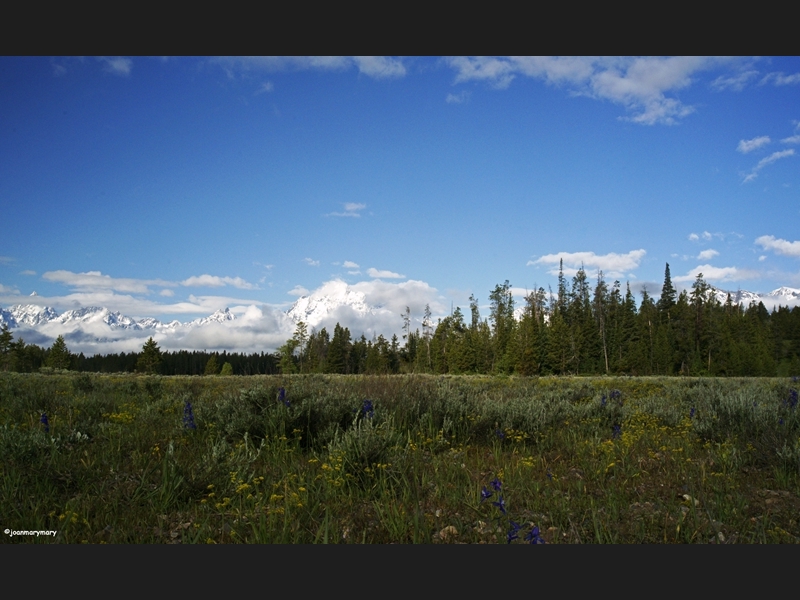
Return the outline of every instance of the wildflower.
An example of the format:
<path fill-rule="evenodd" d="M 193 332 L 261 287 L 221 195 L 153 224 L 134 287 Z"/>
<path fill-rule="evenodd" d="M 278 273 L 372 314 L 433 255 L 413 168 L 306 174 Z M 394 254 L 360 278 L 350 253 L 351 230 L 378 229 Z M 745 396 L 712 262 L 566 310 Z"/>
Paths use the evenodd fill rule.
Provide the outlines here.
<path fill-rule="evenodd" d="M 613 426 L 612 431 L 612 438 L 617 439 L 621 436 L 621 425 L 618 424 Z"/>
<path fill-rule="evenodd" d="M 795 409 L 798 403 L 798 393 L 796 389 L 791 389 L 789 395 L 789 399 L 787 403 L 790 409 Z"/>
<path fill-rule="evenodd" d="M 196 429 L 196 425 L 194 419 L 192 407 L 191 403 L 186 400 L 184 408 L 183 420 L 184 428 L 194 430 Z"/>
<path fill-rule="evenodd" d="M 692 407 L 690 411 L 690 420 L 692 417 L 693 419 L 696 412 L 695 407 Z"/>
<path fill-rule="evenodd" d="M 493 495 L 491 491 L 488 491 L 486 487 L 484 486 L 481 492 L 481 502 L 489 498 Z"/>
<path fill-rule="evenodd" d="M 605 407 L 607 403 L 606 395 L 604 393 L 601 398 L 601 406 Z"/>
<path fill-rule="evenodd" d="M 498 428 L 495 433 L 496 433 L 497 437 L 502 440 L 503 438 L 504 440 L 505 436 L 504 432 L 500 429 Z"/>
<path fill-rule="evenodd" d="M 44 425 L 44 429 L 45 433 L 49 433 L 49 421 L 47 416 L 45 412 L 41 414 L 40 422 Z"/>
<path fill-rule="evenodd" d="M 491 481 L 490 484 L 495 491 L 500 491 L 502 486 L 502 483 L 497 477 Z"/>
<path fill-rule="evenodd" d="M 494 506 L 498 507 L 502 514 L 505 515 L 507 514 L 506 510 L 505 503 L 503 496 L 500 496 L 498 501 L 492 502 Z"/>
<path fill-rule="evenodd" d="M 548 468 L 546 475 L 547 475 L 548 480 L 552 481 L 553 477 L 553 475 L 550 469 Z"/>
<path fill-rule="evenodd" d="M 610 393 L 610 399 L 612 400 L 616 400 L 620 407 L 623 403 L 621 399 L 621 392 L 618 390 L 612 390 Z"/>
<path fill-rule="evenodd" d="M 368 418 L 372 418 L 374 415 L 374 410 L 373 405 L 371 400 L 365 398 L 361 411 L 362 415 Z"/>
<path fill-rule="evenodd" d="M 285 390 L 282 386 L 280 389 L 279 387 L 279 399 L 286 407 L 290 407 L 290 403 L 286 398 L 286 394 Z"/>
<path fill-rule="evenodd" d="M 525 541 L 527 541 L 531 544 L 544 544 L 545 540 L 541 537 L 539 528 L 538 526 L 534 526 L 529 533 L 525 536 Z"/>
<path fill-rule="evenodd" d="M 511 528 L 507 534 L 507 543 L 509 544 L 515 539 L 519 539 L 518 533 L 522 526 L 512 520 L 510 522 Z"/>

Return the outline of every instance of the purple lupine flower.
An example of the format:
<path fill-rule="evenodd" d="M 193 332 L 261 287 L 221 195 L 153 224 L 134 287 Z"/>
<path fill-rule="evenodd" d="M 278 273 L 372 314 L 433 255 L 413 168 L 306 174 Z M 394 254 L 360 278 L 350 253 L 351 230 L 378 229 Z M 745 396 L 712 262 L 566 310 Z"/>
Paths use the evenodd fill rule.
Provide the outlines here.
<path fill-rule="evenodd" d="M 690 414 L 690 419 L 694 418 L 696 412 L 695 407 L 691 407 Z"/>
<path fill-rule="evenodd" d="M 496 477 L 496 478 L 491 481 L 490 484 L 495 491 L 501 491 L 502 485 L 501 481 Z"/>
<path fill-rule="evenodd" d="M 485 501 L 485 500 L 490 498 L 493 494 L 491 491 L 487 490 L 488 489 L 484 486 L 481 492 L 481 502 Z"/>
<path fill-rule="evenodd" d="M 285 389 L 282 387 L 280 388 L 279 389 L 279 399 L 286 407 L 290 407 L 290 403 L 286 398 L 286 393 Z"/>
<path fill-rule="evenodd" d="M 373 405 L 371 400 L 365 399 L 362 406 L 361 413 L 368 418 L 372 418 L 374 415 L 374 410 Z"/>
<path fill-rule="evenodd" d="M 502 430 L 498 428 L 495 433 L 496 433 L 497 437 L 502 440 L 503 439 L 505 438 L 505 434 Z"/>
<path fill-rule="evenodd" d="M 618 439 L 621 435 L 621 425 L 618 424 L 613 426 L 612 431 L 612 438 L 614 439 Z"/>
<path fill-rule="evenodd" d="M 196 425 L 194 419 L 192 407 L 191 403 L 186 400 L 184 408 L 183 420 L 184 428 L 194 430 L 196 429 Z"/>
<path fill-rule="evenodd" d="M 40 422 L 44 425 L 44 429 L 45 433 L 49 433 L 50 429 L 49 428 L 49 421 L 47 416 L 45 412 L 41 414 Z"/>
<path fill-rule="evenodd" d="M 546 475 L 547 475 L 548 480 L 552 481 L 553 477 L 553 475 L 550 469 L 548 468 Z"/>
<path fill-rule="evenodd" d="M 601 398 L 601 406 L 605 407 L 607 404 L 607 399 L 605 394 L 603 394 Z"/>

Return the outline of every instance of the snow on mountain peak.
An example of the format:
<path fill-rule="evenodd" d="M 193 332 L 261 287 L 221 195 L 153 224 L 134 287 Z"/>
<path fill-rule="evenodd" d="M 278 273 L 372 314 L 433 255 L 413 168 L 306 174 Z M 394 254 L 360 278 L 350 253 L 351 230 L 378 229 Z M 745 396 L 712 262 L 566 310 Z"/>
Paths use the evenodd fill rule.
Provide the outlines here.
<path fill-rule="evenodd" d="M 322 322 L 331 312 L 342 306 L 349 306 L 353 311 L 362 316 L 375 312 L 366 302 L 364 293 L 350 289 L 344 281 L 334 280 L 326 284 L 308 296 L 301 296 L 286 313 L 289 318 L 296 322 L 303 321 L 312 328 Z"/>

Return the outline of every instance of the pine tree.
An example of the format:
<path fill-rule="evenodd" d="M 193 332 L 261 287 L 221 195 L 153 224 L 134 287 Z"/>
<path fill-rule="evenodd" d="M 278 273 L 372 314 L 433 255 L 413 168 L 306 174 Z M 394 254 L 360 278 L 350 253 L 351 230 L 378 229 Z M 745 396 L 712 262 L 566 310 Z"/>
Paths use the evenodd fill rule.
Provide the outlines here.
<path fill-rule="evenodd" d="M 162 359 L 162 354 L 158 345 L 151 336 L 144 345 L 142 351 L 139 356 L 136 365 L 136 369 L 141 372 L 150 373 L 157 373 Z"/>
<path fill-rule="evenodd" d="M 46 361 L 46 366 L 57 369 L 69 369 L 72 357 L 67 347 L 63 336 L 59 335 L 50 349 Z"/>
<path fill-rule="evenodd" d="M 660 298 L 657 304 L 659 311 L 667 314 L 667 320 L 671 319 L 670 318 L 669 310 L 676 304 L 677 292 L 672 283 L 669 264 L 666 262 L 664 281 Z"/>
<path fill-rule="evenodd" d="M 7 371 L 11 369 L 13 356 L 11 353 L 13 340 L 13 336 L 11 333 L 7 324 L 3 323 L 1 332 L 0 333 L 0 370 Z"/>
<path fill-rule="evenodd" d="M 232 376 L 233 374 L 233 368 L 230 362 L 225 362 L 221 370 L 220 375 L 221 376 Z"/>
<path fill-rule="evenodd" d="M 220 369 L 216 357 L 216 355 L 212 355 L 208 360 L 205 367 L 204 371 L 204 375 L 217 375 Z"/>

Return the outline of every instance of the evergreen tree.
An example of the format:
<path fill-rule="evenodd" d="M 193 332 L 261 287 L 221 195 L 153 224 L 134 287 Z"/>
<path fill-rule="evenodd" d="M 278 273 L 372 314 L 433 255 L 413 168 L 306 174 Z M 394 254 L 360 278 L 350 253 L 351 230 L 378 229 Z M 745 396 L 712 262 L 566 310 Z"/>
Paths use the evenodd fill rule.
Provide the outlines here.
<path fill-rule="evenodd" d="M 67 347 L 63 336 L 59 335 L 50 349 L 46 361 L 46 366 L 57 369 L 69 369 L 72 357 Z"/>
<path fill-rule="evenodd" d="M 162 354 L 158 345 L 151 336 L 144 345 L 142 351 L 139 356 L 136 365 L 136 369 L 141 372 L 148 373 L 157 373 L 162 360 Z"/>
<path fill-rule="evenodd" d="M 212 355 L 206 363 L 204 371 L 204 375 L 217 375 L 220 369 L 217 360 L 216 355 Z"/>
<path fill-rule="evenodd" d="M 670 318 L 669 311 L 676 304 L 677 292 L 672 283 L 669 264 L 666 262 L 664 281 L 660 298 L 657 304 L 659 311 L 667 314 L 667 321 Z"/>
<path fill-rule="evenodd" d="M 221 370 L 220 375 L 223 376 L 232 376 L 233 374 L 233 368 L 230 362 L 225 362 Z"/>
<path fill-rule="evenodd" d="M 7 371 L 11 369 L 13 356 L 11 352 L 13 340 L 13 336 L 7 324 L 3 323 L 0 333 L 0 370 Z"/>

